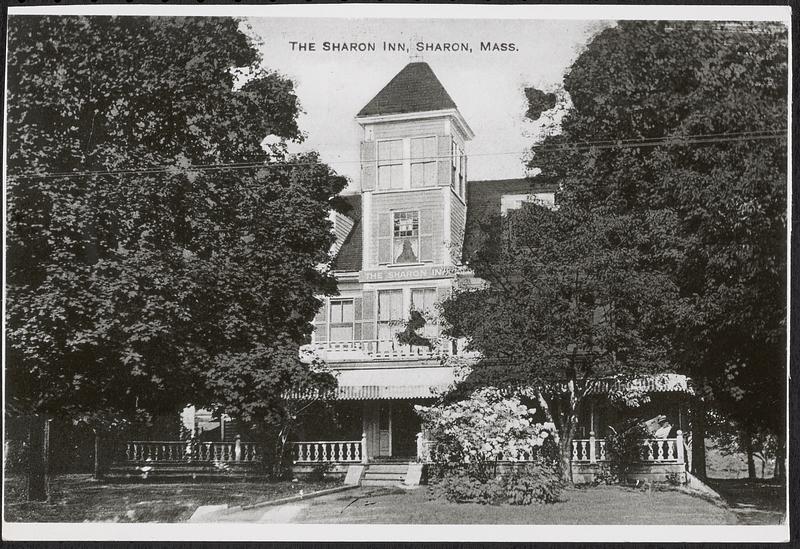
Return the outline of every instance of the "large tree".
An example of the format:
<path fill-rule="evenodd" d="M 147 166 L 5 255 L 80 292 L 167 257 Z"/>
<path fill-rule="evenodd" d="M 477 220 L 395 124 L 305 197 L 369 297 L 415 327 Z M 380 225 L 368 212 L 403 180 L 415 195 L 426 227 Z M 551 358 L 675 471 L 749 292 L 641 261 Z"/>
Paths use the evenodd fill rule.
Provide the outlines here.
<path fill-rule="evenodd" d="M 679 290 L 666 331 L 671 341 L 671 361 L 696 380 L 706 400 L 752 431 L 765 429 L 782 437 L 785 423 L 787 163 L 786 150 L 787 102 L 787 27 L 771 23 L 643 22 L 627 21 L 598 33 L 568 71 L 564 80 L 567 111 L 560 124 L 560 134 L 548 137 L 533 147 L 529 165 L 561 183 L 559 201 L 603 214 L 622 215 L 633 213 L 659 215 L 663 224 L 637 230 L 655 230 L 660 236 L 648 252 L 653 266 L 666 273 Z M 529 91 L 530 117 L 535 119 L 556 102 L 555 96 Z"/>
<path fill-rule="evenodd" d="M 296 122 L 299 108 L 291 80 L 262 68 L 259 54 L 233 18 L 52 17 L 20 16 L 9 19 L 8 54 L 7 403 L 18 414 L 88 419 L 97 424 L 174 412 L 189 403 L 216 407 L 255 422 L 274 420 L 283 395 L 292 386 L 314 384 L 322 378 L 298 361 L 297 349 L 307 338 L 318 301 L 314 295 L 334 289 L 334 280 L 325 267 L 332 238 L 326 213 L 346 182 L 312 154 L 288 156 L 286 142 L 303 140 Z"/>
<path fill-rule="evenodd" d="M 469 338 L 468 347 L 482 356 L 461 386 L 461 390 L 490 385 L 520 391 L 534 397 L 548 420 L 554 423 L 557 432 L 564 480 L 571 480 L 572 443 L 581 411 L 588 396 L 605 380 L 622 382 L 666 370 L 664 339 L 652 327 L 662 325 L 664 308 L 674 294 L 671 284 L 645 261 L 643 251 L 652 245 L 649 232 L 639 233 L 641 225 L 659 225 L 659 218 L 628 216 L 601 216 L 575 208 L 550 209 L 530 203 L 500 219 L 488 219 L 485 225 L 485 241 L 470 262 L 475 274 L 487 282 L 483 287 L 457 292 L 441 306 L 451 336 Z"/>

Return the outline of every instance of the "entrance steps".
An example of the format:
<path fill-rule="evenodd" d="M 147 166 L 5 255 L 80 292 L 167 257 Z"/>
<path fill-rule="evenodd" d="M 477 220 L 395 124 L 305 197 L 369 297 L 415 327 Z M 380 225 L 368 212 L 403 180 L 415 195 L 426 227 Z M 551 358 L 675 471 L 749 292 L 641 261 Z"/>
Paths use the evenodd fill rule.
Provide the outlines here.
<path fill-rule="evenodd" d="M 364 475 L 361 481 L 361 486 L 398 486 L 404 482 L 408 473 L 409 467 L 409 462 L 402 463 L 372 463 L 367 465 Z"/>

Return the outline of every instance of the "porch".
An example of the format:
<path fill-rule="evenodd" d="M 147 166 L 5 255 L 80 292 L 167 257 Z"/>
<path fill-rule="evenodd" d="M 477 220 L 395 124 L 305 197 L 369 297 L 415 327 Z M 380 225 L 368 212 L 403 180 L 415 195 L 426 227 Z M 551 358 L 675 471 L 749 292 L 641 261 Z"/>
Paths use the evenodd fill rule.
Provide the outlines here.
<path fill-rule="evenodd" d="M 146 479 L 150 478 L 181 477 L 258 477 L 261 461 L 261 451 L 258 444 L 251 442 L 242 442 L 238 436 L 234 442 L 203 442 L 192 439 L 185 441 L 131 441 L 127 443 L 124 459 L 116 463 L 112 471 L 117 476 Z M 298 441 L 290 443 L 289 455 L 295 474 L 309 473 L 322 467 L 330 476 L 344 476 L 349 465 L 396 462 L 430 464 L 434 450 L 421 431 L 414 435 L 414 450 L 412 455 L 391 455 L 390 445 L 383 448 L 384 452 L 371 455 L 366 431 L 358 440 L 336 440 Z M 666 481 L 672 478 L 685 483 L 687 447 L 683 432 L 679 430 L 675 438 L 650 438 L 641 440 L 640 463 L 634 467 L 629 477 L 643 480 Z M 577 483 L 590 482 L 609 465 L 609 460 L 606 454 L 606 439 L 592 437 L 573 440 L 571 465 L 573 481 Z M 498 456 L 497 462 L 501 467 L 533 461 L 532 449 L 513 456 Z"/>

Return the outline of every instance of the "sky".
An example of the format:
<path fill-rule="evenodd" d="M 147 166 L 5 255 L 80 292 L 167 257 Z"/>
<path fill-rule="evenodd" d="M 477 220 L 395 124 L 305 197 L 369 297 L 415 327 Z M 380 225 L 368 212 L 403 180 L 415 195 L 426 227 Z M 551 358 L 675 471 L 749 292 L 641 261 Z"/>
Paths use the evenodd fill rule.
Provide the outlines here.
<path fill-rule="evenodd" d="M 354 118 L 357 112 L 410 61 L 425 61 L 430 65 L 477 136 L 467 146 L 470 180 L 517 178 L 526 174 L 522 156 L 536 138 L 538 126 L 524 117 L 526 106 L 524 87 L 532 86 L 552 91 L 562 84 L 564 73 L 593 35 L 609 23 L 601 21 L 559 20 L 377 19 L 341 19 L 257 18 L 246 19 L 247 32 L 260 42 L 265 67 L 278 71 L 294 81 L 303 112 L 298 122 L 308 139 L 290 151 L 316 150 L 337 172 L 358 181 L 360 128 Z M 472 52 L 415 52 L 417 42 L 437 44 L 468 43 Z M 375 44 L 376 52 L 323 51 L 325 41 L 332 43 L 370 42 Z M 480 42 L 514 43 L 516 51 L 480 52 Z M 404 43 L 409 51 L 383 51 L 383 42 Z M 291 42 L 316 44 L 316 51 L 293 49 Z"/>

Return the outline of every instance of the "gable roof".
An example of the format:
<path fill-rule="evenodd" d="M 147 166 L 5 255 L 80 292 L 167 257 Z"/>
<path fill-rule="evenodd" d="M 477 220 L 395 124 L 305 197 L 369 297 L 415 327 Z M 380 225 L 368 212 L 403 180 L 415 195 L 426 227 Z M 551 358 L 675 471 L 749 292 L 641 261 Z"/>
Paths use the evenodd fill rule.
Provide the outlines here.
<path fill-rule="evenodd" d="M 462 251 L 462 262 L 467 263 L 481 246 L 483 238 L 480 224 L 490 222 L 493 218 L 501 216 L 501 200 L 504 195 L 525 194 L 543 192 L 554 192 L 556 185 L 550 180 L 540 176 L 532 178 L 493 180 L 467 181 L 467 210 L 464 241 Z"/>
<path fill-rule="evenodd" d="M 334 271 L 350 272 L 361 270 L 362 262 L 361 194 L 355 194 L 353 195 L 340 195 L 339 199 L 342 204 L 341 213 L 351 219 L 354 223 L 347 236 L 341 245 L 333 261 L 331 266 Z"/>
<path fill-rule="evenodd" d="M 357 117 L 397 114 L 432 111 L 457 108 L 455 103 L 449 95 L 428 64 L 424 62 L 412 62 L 407 65 L 374 97 L 358 112 Z"/>

